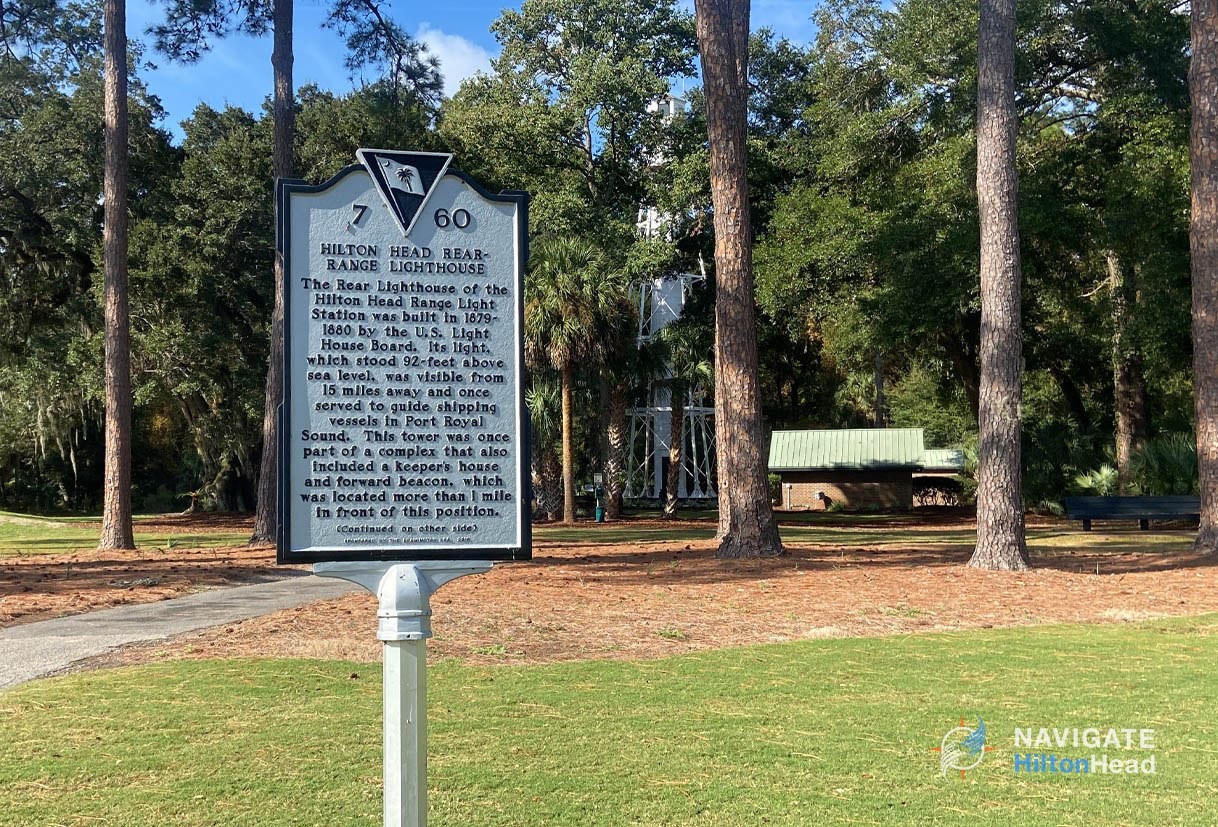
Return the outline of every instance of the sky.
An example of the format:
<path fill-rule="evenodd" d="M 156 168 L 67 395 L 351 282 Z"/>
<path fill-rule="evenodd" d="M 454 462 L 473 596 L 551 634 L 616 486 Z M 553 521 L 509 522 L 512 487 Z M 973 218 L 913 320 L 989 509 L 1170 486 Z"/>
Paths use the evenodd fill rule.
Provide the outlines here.
<path fill-rule="evenodd" d="M 270 34 L 260 38 L 235 35 L 213 42 L 213 48 L 196 65 L 175 64 L 148 47 L 143 58 L 157 66 L 140 72 L 150 91 L 159 97 L 168 115 L 164 125 L 180 140 L 182 133 L 179 125 L 201 101 L 218 108 L 228 103 L 256 113 L 271 90 Z M 498 45 L 489 28 L 508 4 L 501 0 L 442 0 L 432 3 L 389 1 L 383 7 L 439 58 L 447 96 L 456 91 L 462 80 L 481 70 L 489 71 L 491 59 L 498 53 Z M 329 0 L 296 0 L 294 23 L 294 81 L 297 87 L 311 83 L 329 91 L 346 92 L 355 86 L 344 66 L 345 44 L 335 32 L 322 28 Z M 806 0 L 753 0 L 752 28 L 768 27 L 794 41 L 809 42 L 815 33 L 810 17 L 814 4 Z M 149 0 L 127 0 L 129 37 L 148 41 L 144 30 L 163 19 L 164 7 Z M 692 11 L 692 1 L 682 3 Z"/>

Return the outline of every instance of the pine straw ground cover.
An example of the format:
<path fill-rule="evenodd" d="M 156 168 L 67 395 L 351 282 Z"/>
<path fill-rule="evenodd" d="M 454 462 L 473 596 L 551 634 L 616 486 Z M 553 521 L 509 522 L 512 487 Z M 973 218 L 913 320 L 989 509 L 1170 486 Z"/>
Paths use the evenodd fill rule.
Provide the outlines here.
<path fill-rule="evenodd" d="M 815 641 L 725 649 L 643 661 L 589 661 L 529 666 L 440 663 L 430 672 L 431 823 L 435 825 L 541 827 L 812 825 L 1213 825 L 1218 812 L 1218 615 L 1127 624 L 1050 626 Z M 0 695 L 0 825 L 244 826 L 309 825 L 341 827 L 379 823 L 380 675 L 378 666 L 340 661 L 266 659 L 177 662 L 85 673 L 32 683 Z M 1015 727 L 1154 728 L 1156 771 L 1154 775 L 1015 774 Z M 991 752 L 964 777 L 939 772 L 937 745 L 961 717 L 985 720 Z M 1085 757 L 1096 750 L 1066 748 L 1058 756 Z M 1126 750 L 1100 750 L 1126 759 Z"/>
<path fill-rule="evenodd" d="M 245 544 L 252 531 L 252 519 L 245 515 L 215 514 L 140 516 L 135 521 L 136 551 L 97 551 L 100 522 L 78 518 L 46 518 L 0 513 L 0 627 L 128 604 L 152 602 L 206 589 L 283 575 L 274 562 L 274 550 L 268 547 L 248 548 Z"/>
<path fill-rule="evenodd" d="M 1030 517 L 1029 534 L 1036 570 L 1020 577 L 965 569 L 974 535 L 971 517 L 964 513 L 922 509 L 907 515 L 817 514 L 781 516 L 788 554 L 776 561 L 714 561 L 712 520 L 706 518 L 671 522 L 642 517 L 608 525 L 536 526 L 533 563 L 498 565 L 490 575 L 466 578 L 444 588 L 435 599 L 435 654 L 480 662 L 530 662 L 588 658 L 654 657 L 744 643 L 1082 620 L 1130 620 L 1218 611 L 1218 566 L 1191 553 L 1191 530 L 1140 532 L 1118 524 L 1087 534 L 1062 521 Z M 271 547 L 182 547 L 225 537 L 230 544 L 249 535 L 249 519 L 239 515 L 196 515 L 140 519 L 140 549 L 134 552 L 47 551 L 95 539 L 75 536 L 97 528 L 81 522 L 0 524 L 0 545 L 23 543 L 0 562 L 0 626 L 178 595 L 278 575 Z M 107 656 L 101 663 L 128 663 L 160 658 L 275 655 L 376 660 L 379 655 L 371 596 L 358 594 Z"/>
<path fill-rule="evenodd" d="M 463 578 L 443 588 L 433 599 L 433 658 L 457 657 L 468 663 L 522 663 L 655 657 L 743 644 L 1078 621 L 1126 621 L 1218 611 L 1218 561 L 1199 558 L 1191 552 L 1192 532 L 1119 530 L 1086 534 L 1058 521 L 1034 520 L 1029 531 L 1036 569 L 1021 575 L 976 571 L 965 566 L 973 543 L 972 523 L 965 518 L 820 515 L 782 526 L 789 553 L 775 560 L 715 561 L 711 525 L 695 521 L 673 524 L 645 521 L 617 525 L 538 528 L 534 562 L 497 565 L 490 574 Z M 138 663 L 170 658 L 280 656 L 379 661 L 374 598 L 358 593 L 107 655 L 93 665 Z"/>

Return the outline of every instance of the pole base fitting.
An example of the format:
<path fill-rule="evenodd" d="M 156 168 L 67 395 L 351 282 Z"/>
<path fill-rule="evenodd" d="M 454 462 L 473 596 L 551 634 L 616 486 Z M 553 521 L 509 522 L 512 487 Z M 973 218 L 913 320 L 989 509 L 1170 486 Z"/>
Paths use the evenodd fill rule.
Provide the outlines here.
<path fill-rule="evenodd" d="M 315 575 L 349 580 L 364 587 L 378 597 L 378 640 L 390 641 L 424 640 L 432 636 L 430 621 L 430 596 L 445 584 L 461 576 L 489 572 L 494 564 L 490 561 L 425 561 L 405 562 L 383 561 L 318 562 L 313 566 Z"/>

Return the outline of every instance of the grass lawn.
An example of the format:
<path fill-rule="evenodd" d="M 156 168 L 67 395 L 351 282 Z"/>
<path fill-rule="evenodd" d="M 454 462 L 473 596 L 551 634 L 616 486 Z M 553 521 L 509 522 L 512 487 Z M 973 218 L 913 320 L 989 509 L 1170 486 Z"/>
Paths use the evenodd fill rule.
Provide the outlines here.
<path fill-rule="evenodd" d="M 975 544 L 975 531 L 969 527 L 951 528 L 910 525 L 905 514 L 799 513 L 780 515 L 780 532 L 785 542 L 818 545 L 888 547 L 930 546 L 967 548 Z M 67 553 L 97 547 L 99 517 L 39 517 L 0 511 L 0 557 L 48 553 Z M 1191 548 L 1194 532 L 1180 530 L 1141 532 L 1125 530 L 1082 532 L 1072 526 L 1030 527 L 1027 532 L 1030 550 L 1043 554 L 1095 551 L 1132 552 L 1142 551 L 1185 552 Z M 683 519 L 707 520 L 703 526 L 682 522 L 674 526 L 625 522 L 600 525 L 589 523 L 570 526 L 540 524 L 533 527 L 535 540 L 593 545 L 710 540 L 715 532 L 713 511 L 692 509 L 682 513 Z M 135 539 L 140 548 L 180 548 L 244 546 L 250 536 L 248 530 L 190 530 L 187 526 L 178 534 L 167 533 L 163 527 L 154 532 L 140 532 L 140 520 L 156 519 L 165 515 L 140 515 L 135 518 Z M 655 516 L 642 511 L 638 516 Z"/>
<path fill-rule="evenodd" d="M 34 554 L 59 553 L 70 553 L 80 549 L 96 549 L 100 533 L 99 518 L 43 518 L 0 512 L 0 557 Z M 222 547 L 246 544 L 250 532 L 184 532 L 178 535 L 167 535 L 163 530 L 153 534 L 140 531 L 140 517 L 136 517 L 134 523 L 136 544 L 142 548 L 167 548 Z"/>
<path fill-rule="evenodd" d="M 1068 625 L 866 639 L 841 639 L 722 650 L 655 661 L 574 663 L 526 667 L 475 667 L 447 661 L 431 669 L 431 818 L 438 825 L 639 825 L 1006 824 L 1203 825 L 1218 821 L 1218 616 L 1114 626 Z M 0 825 L 368 825 L 380 822 L 380 676 L 377 667 L 330 661 L 183 661 L 46 680 L 0 694 Z M 1156 775 L 1031 775 L 1012 772 L 1016 727 L 1154 728 Z M 935 746 L 961 716 L 985 718 L 992 750 L 976 770 L 940 777 Z M 1089 756 L 1094 750 L 1066 748 L 1055 755 Z"/>

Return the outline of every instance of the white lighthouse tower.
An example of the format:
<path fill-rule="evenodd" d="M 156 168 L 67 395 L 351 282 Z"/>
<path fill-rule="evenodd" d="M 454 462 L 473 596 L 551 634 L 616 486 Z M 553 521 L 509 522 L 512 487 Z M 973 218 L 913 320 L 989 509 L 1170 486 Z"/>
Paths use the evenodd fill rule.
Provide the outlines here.
<path fill-rule="evenodd" d="M 646 407 L 629 408 L 629 436 L 624 497 L 662 499 L 665 490 L 671 440 L 671 399 L 669 388 L 649 384 L 645 391 Z M 714 407 L 705 404 L 704 391 L 700 387 L 690 390 L 684 412 L 682 463 L 678 494 L 681 499 L 717 499 L 714 481 Z M 670 322 L 681 317 L 693 284 L 706 280 L 705 272 L 644 279 L 631 287 L 639 309 L 638 346 L 643 347 Z M 671 236 L 673 217 L 652 206 L 642 206 L 639 211 L 637 226 L 643 238 L 657 238 Z M 685 101 L 672 94 L 650 102 L 648 112 L 661 112 L 666 119 L 684 116 Z"/>

